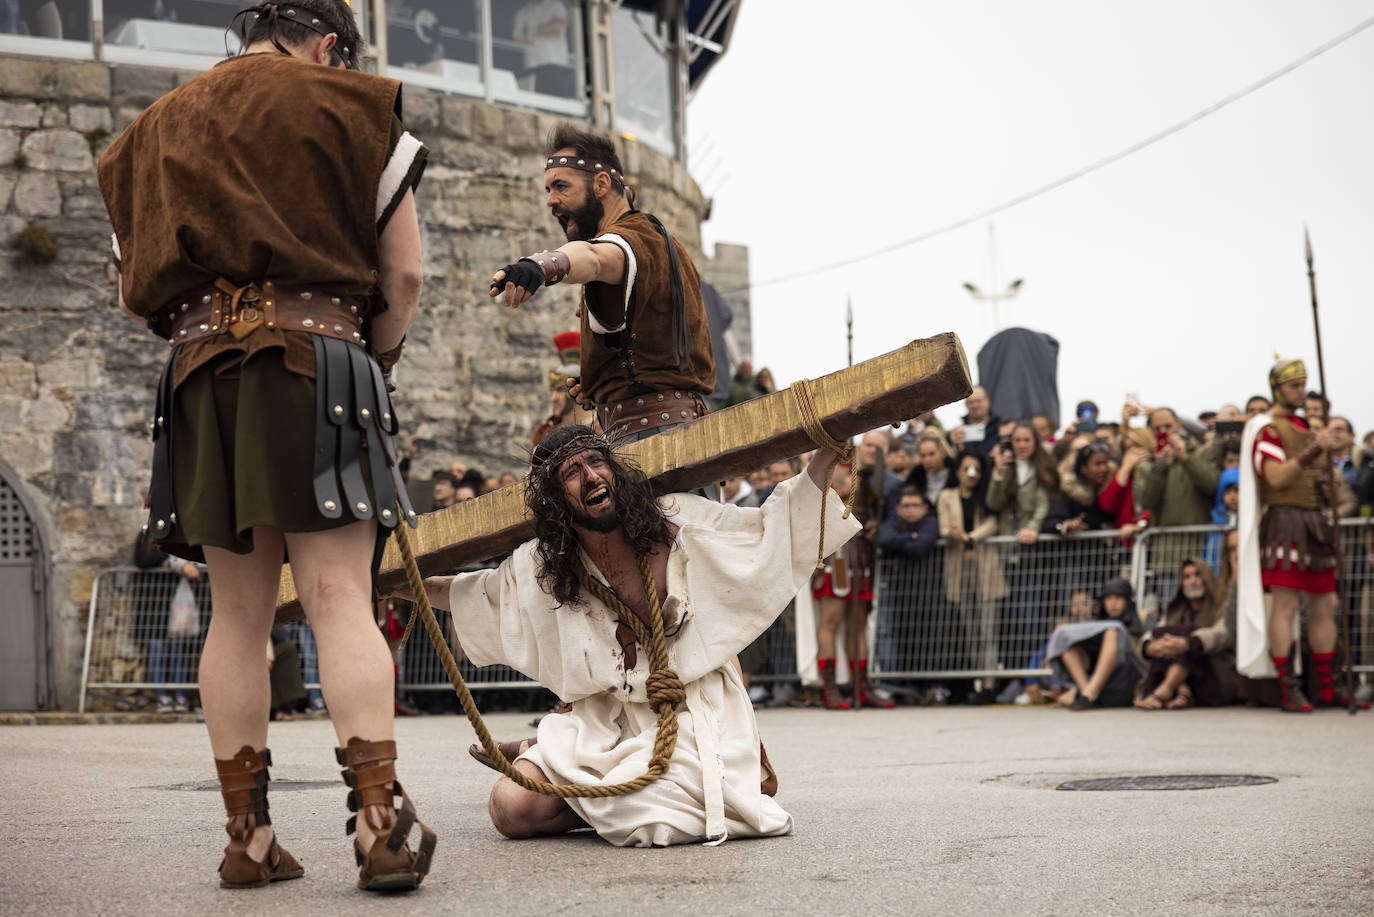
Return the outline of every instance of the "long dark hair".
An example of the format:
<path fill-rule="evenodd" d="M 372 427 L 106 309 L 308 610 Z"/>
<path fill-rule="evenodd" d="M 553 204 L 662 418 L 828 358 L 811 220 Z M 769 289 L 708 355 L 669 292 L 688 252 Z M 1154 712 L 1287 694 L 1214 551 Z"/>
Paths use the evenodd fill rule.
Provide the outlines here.
<path fill-rule="evenodd" d="M 594 449 L 603 455 L 612 471 L 614 496 L 620 526 L 637 556 L 646 556 L 655 549 L 670 544 L 670 535 L 666 519 L 643 472 L 629 460 L 618 458 L 606 441 L 584 426 L 559 426 L 540 442 L 533 457 L 532 468 L 525 492 L 526 504 L 534 520 L 539 583 L 560 605 L 580 603 L 579 575 L 582 568 L 579 541 L 558 469 L 565 460 L 586 449 Z"/>
<path fill-rule="evenodd" d="M 296 0 L 290 3 L 268 1 L 252 5 L 240 10 L 231 23 L 231 29 L 237 28 L 242 47 L 261 41 L 270 41 L 283 53 L 289 53 L 283 42 L 298 46 L 303 45 L 315 38 L 333 33 L 338 37 L 333 51 L 347 68 L 358 70 L 364 50 L 364 44 L 351 8 L 342 0 Z"/>
<path fill-rule="evenodd" d="M 958 487 L 958 474 L 966 459 L 973 459 L 977 464 L 980 471 L 979 479 L 970 497 L 975 501 L 975 505 L 986 510 L 985 500 L 989 474 L 989 465 L 987 457 L 980 452 L 966 448 L 961 451 L 955 460 L 955 474 L 951 476 L 956 479 L 954 486 Z"/>
<path fill-rule="evenodd" d="M 1018 421 L 1013 428 L 1013 434 L 1020 429 L 1028 430 L 1032 435 L 1034 447 L 1030 461 L 1041 489 L 1052 498 L 1060 489 L 1060 483 L 1056 465 L 1053 459 L 1043 447 L 1039 434 L 1029 421 Z M 1006 492 L 1008 501 L 1014 503 L 1020 487 L 1017 476 L 1013 470 L 1006 482 Z"/>

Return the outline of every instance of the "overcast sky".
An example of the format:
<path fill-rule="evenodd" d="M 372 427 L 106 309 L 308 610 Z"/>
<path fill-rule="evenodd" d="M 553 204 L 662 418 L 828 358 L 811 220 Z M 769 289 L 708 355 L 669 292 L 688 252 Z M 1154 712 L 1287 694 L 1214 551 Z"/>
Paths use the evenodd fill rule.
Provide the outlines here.
<path fill-rule="evenodd" d="M 756 284 L 877 249 L 1015 197 L 1162 130 L 1270 73 L 1374 15 L 1374 2 L 1183 2 L 988 2 L 744 0 L 728 53 L 699 88 L 687 112 L 692 171 L 715 202 L 704 240 L 747 243 Z M 1268 86 L 1140 153 L 994 218 L 1002 283 L 1024 277 L 1021 296 L 1001 306 L 1001 327 L 1022 326 L 1047 332 L 1060 341 L 1061 425 L 1080 398 L 1094 398 L 1113 420 L 1127 391 L 1191 415 L 1264 390 L 1274 351 L 1307 360 L 1315 389 L 1317 371 L 1302 240 L 1304 222 L 1313 235 L 1328 381 L 1335 412 L 1353 417 L 1359 434 L 1374 427 L 1374 44 L 1373 27 Z M 976 376 L 976 352 L 994 331 L 991 305 L 972 302 L 961 283 L 990 287 L 987 220 L 841 270 L 753 289 L 754 365 L 771 367 L 782 385 L 844 366 L 844 300 L 854 300 L 856 362 L 942 330 L 959 333 Z M 962 410 L 940 410 L 947 423 Z"/>

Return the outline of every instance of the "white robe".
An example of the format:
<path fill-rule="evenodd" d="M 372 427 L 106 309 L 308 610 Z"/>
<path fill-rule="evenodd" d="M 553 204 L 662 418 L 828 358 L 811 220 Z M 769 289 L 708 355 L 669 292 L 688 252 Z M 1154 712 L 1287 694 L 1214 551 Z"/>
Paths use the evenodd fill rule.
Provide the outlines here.
<path fill-rule="evenodd" d="M 1238 572 L 1236 635 L 1236 665 L 1239 674 L 1254 679 L 1277 677 L 1277 672 L 1271 657 L 1268 636 L 1268 623 L 1270 600 L 1262 585 L 1261 564 L 1260 526 L 1263 510 L 1259 497 L 1259 480 L 1254 461 L 1254 444 L 1263 429 L 1271 423 L 1270 414 L 1260 414 L 1246 422 L 1242 436 L 1238 514 Z M 1294 672 L 1301 673 L 1301 655 L 1299 643 L 1301 620 L 1294 614 L 1294 649 L 1290 653 Z"/>
<path fill-rule="evenodd" d="M 678 532 L 669 556 L 665 624 L 681 628 L 668 641 L 669 661 L 686 688 L 686 703 L 678 712 L 679 736 L 667 773 L 648 787 L 622 798 L 566 800 L 576 813 L 609 842 L 622 846 L 647 846 L 790 832 L 791 816 L 760 790 L 759 738 L 751 704 L 732 658 L 763 632 L 809 579 L 816 560 L 821 493 L 807 473 L 783 482 L 760 509 L 719 504 L 691 494 L 675 494 L 659 501 Z M 584 595 L 582 604 L 558 608 L 538 580 L 534 541 L 524 543 L 499 568 L 456 576 L 449 597 L 456 634 L 473 665 L 505 664 L 534 679 L 573 706 L 571 712 L 542 718 L 537 743 L 523 755 L 556 783 L 609 784 L 630 780 L 646 771 L 658 720 L 647 702 L 648 655 L 641 647 L 633 670 L 625 671 L 623 653 L 615 638 L 616 614 L 593 597 Z M 843 503 L 827 489 L 824 555 L 835 551 L 861 528 L 854 518 L 842 519 Z M 605 580 L 584 553 L 583 560 L 594 575 Z"/>

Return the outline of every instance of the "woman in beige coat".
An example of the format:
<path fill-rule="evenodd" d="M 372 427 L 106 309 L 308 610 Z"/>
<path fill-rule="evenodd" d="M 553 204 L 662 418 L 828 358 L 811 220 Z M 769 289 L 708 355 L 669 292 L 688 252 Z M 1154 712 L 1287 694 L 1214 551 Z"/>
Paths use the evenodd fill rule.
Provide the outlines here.
<path fill-rule="evenodd" d="M 997 533 L 998 517 L 986 509 L 987 461 L 981 454 L 967 450 L 958 457 L 955 469 L 957 485 L 940 491 L 937 508 L 940 530 L 948 545 L 945 566 L 946 599 L 963 625 L 966 658 L 977 668 L 991 669 L 996 667 L 996 603 L 1008 594 L 999 546 L 981 543 L 988 537 Z"/>

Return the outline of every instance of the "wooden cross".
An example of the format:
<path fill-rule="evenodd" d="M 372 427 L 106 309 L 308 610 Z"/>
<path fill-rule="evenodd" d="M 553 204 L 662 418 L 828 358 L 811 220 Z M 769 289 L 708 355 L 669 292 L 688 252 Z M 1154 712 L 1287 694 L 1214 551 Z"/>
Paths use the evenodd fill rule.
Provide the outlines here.
<path fill-rule="evenodd" d="M 803 426 L 802 413 L 790 388 L 719 411 L 691 423 L 622 447 L 623 454 L 634 460 L 649 478 L 656 494 L 689 491 L 816 448 Z M 972 391 L 968 365 L 961 343 L 953 333 L 914 341 L 899 349 L 806 383 L 824 430 L 841 443 L 858 434 L 903 420 L 966 397 Z M 459 566 L 508 552 L 534 535 L 524 500 L 524 481 L 421 517 L 410 538 L 419 568 L 424 575 L 447 573 Z M 388 544 L 380 566 L 377 586 L 384 594 L 406 581 L 395 540 Z M 277 625 L 297 620 L 302 614 L 289 567 L 284 567 L 278 596 Z"/>

